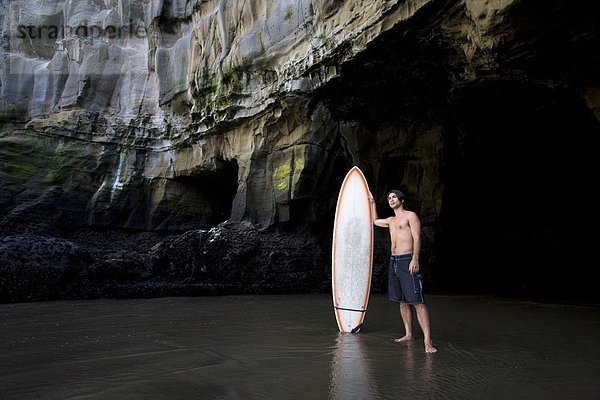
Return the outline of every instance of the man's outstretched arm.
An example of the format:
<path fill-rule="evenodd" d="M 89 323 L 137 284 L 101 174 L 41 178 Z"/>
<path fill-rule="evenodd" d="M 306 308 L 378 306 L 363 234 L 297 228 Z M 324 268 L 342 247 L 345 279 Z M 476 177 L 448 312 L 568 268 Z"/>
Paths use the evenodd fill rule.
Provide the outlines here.
<path fill-rule="evenodd" d="M 370 199 L 372 211 L 373 223 L 376 226 L 380 227 L 389 228 L 389 224 L 387 220 L 388 219 L 381 219 L 379 218 L 377 213 L 375 201 L 372 195 L 370 193 Z"/>

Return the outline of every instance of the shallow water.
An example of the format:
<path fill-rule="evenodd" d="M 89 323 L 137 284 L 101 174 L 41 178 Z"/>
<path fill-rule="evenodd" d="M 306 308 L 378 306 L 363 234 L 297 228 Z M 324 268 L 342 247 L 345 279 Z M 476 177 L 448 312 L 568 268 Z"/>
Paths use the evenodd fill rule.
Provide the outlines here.
<path fill-rule="evenodd" d="M 428 296 L 434 338 L 439 354 L 425 355 L 421 340 L 398 344 L 391 340 L 403 334 L 396 304 L 379 295 L 371 297 L 363 331 L 358 334 L 338 334 L 330 295 L 290 295 L 286 296 L 240 296 L 0 304 L 0 399 L 401 399 L 600 399 L 600 307 L 552 305 L 502 300 L 484 297 Z"/>

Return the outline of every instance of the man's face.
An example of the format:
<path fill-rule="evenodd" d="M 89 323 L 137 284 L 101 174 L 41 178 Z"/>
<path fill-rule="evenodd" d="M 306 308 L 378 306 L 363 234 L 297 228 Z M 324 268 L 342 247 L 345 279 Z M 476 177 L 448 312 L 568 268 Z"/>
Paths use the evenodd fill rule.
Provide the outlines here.
<path fill-rule="evenodd" d="M 401 205 L 401 201 L 397 196 L 395 193 L 390 193 L 388 196 L 388 202 L 389 206 L 393 209 L 397 208 Z"/>

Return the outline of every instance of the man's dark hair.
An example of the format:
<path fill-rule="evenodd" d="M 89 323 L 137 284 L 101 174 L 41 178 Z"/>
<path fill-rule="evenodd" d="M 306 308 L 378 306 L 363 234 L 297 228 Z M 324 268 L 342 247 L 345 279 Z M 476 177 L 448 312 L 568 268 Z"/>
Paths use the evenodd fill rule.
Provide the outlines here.
<path fill-rule="evenodd" d="M 394 193 L 398 198 L 399 199 L 405 199 L 405 196 L 403 192 L 399 190 L 393 189 L 389 191 L 387 195 L 388 196 L 392 193 Z"/>

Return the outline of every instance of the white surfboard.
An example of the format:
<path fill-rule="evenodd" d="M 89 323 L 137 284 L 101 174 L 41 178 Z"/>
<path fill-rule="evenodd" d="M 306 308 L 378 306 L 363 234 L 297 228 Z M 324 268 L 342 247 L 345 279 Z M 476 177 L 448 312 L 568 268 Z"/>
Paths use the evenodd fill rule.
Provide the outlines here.
<path fill-rule="evenodd" d="M 355 166 L 347 173 L 340 190 L 335 214 L 332 249 L 332 287 L 334 311 L 340 332 L 358 332 L 364 320 L 370 293 L 373 247 L 373 223 L 368 184 L 361 170 Z"/>

